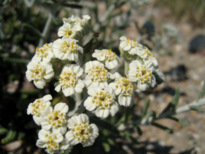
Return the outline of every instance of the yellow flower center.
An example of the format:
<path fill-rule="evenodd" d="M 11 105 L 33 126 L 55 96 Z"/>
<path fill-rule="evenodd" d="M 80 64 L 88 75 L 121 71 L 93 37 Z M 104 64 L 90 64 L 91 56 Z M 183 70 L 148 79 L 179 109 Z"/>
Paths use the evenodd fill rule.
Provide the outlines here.
<path fill-rule="evenodd" d="M 45 74 L 45 66 L 37 64 L 37 65 L 32 68 L 34 69 L 31 69 L 31 78 L 36 81 L 38 81 L 38 80 L 43 78 Z"/>
<path fill-rule="evenodd" d="M 121 93 L 126 96 L 128 96 L 132 95 L 133 91 L 133 86 L 131 82 L 129 81 L 131 80 L 127 80 L 129 79 L 122 77 L 124 78 L 119 78 L 121 79 L 117 80 L 117 85 L 116 83 L 117 88 L 120 88 L 121 89 Z"/>
<path fill-rule="evenodd" d="M 113 102 L 114 102 L 114 98 L 107 92 L 101 91 L 99 93 L 98 91 L 94 97 L 93 96 L 94 100 L 93 98 L 93 104 L 94 102 L 97 106 L 102 108 L 103 109 L 110 108 Z"/>
<path fill-rule="evenodd" d="M 134 40 L 127 39 L 126 44 L 128 45 L 126 46 L 131 45 L 132 49 L 133 48 L 137 46 L 137 42 Z"/>
<path fill-rule="evenodd" d="M 48 150 L 55 150 L 59 149 L 59 143 L 57 143 L 54 141 L 58 138 L 56 136 L 46 135 L 47 140 L 46 145 Z"/>
<path fill-rule="evenodd" d="M 117 58 L 115 53 L 113 52 L 112 52 L 111 48 L 110 50 L 102 50 L 100 54 L 101 54 L 101 56 L 105 55 L 105 58 L 110 61 L 111 61 Z"/>
<path fill-rule="evenodd" d="M 49 52 L 52 52 L 52 46 L 53 45 L 49 44 L 46 43 L 43 47 L 39 48 L 37 46 L 36 51 L 36 53 L 39 57 L 44 58 L 46 58 L 48 56 Z"/>
<path fill-rule="evenodd" d="M 66 31 L 64 31 L 64 35 L 69 37 L 69 35 L 70 37 L 73 33 L 72 29 L 68 29 L 70 28 L 66 29 Z"/>
<path fill-rule="evenodd" d="M 92 81 L 104 82 L 105 81 L 108 79 L 108 75 L 107 71 L 103 66 L 97 65 L 98 66 L 94 66 L 88 70 L 88 74 L 91 78 Z"/>
<path fill-rule="evenodd" d="M 66 71 L 68 72 L 62 72 L 60 76 L 60 83 L 62 86 L 67 88 L 68 87 L 74 87 L 76 85 L 77 81 L 77 77 L 76 73 L 75 73 L 71 71 Z"/>
<path fill-rule="evenodd" d="M 72 53 L 74 53 L 78 51 L 78 46 L 75 41 L 71 41 L 71 42 L 64 41 L 64 43 L 62 45 L 62 50 L 63 48 L 62 52 L 66 53 L 70 51 Z"/>
<path fill-rule="evenodd" d="M 152 71 L 148 69 L 147 68 L 146 66 L 142 65 L 143 66 L 138 66 L 136 72 L 136 78 L 142 82 L 140 83 L 145 83 L 150 82 L 152 75 Z"/>
<path fill-rule="evenodd" d="M 38 116 L 39 116 L 43 109 L 44 110 L 46 106 L 46 105 L 43 101 L 42 99 L 39 99 L 37 100 L 33 103 L 31 104 L 32 108 L 32 114 Z"/>
<path fill-rule="evenodd" d="M 85 141 L 89 138 L 91 133 L 91 129 L 89 125 L 86 123 L 79 123 L 81 124 L 77 124 L 73 127 L 75 128 L 72 128 L 72 132 L 73 132 L 76 139 L 80 142 Z"/>
<path fill-rule="evenodd" d="M 63 126 L 66 122 L 66 116 L 62 113 L 59 111 L 54 111 L 50 113 L 49 112 L 48 119 L 50 124 L 55 127 L 59 127 Z"/>

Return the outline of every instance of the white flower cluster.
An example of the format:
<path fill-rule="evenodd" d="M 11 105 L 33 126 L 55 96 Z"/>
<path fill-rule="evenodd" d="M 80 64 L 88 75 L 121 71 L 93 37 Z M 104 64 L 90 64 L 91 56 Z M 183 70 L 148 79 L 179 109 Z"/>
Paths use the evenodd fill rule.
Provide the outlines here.
<path fill-rule="evenodd" d="M 158 66 L 158 62 L 156 58 L 152 52 L 146 47 L 141 44 L 140 44 L 134 40 L 132 40 L 128 39 L 124 36 L 120 38 L 120 44 L 119 48 L 123 57 L 129 62 L 129 67 L 127 76 L 129 80 L 135 84 L 136 86 L 136 92 L 146 91 L 147 90 L 151 88 L 153 88 L 157 85 L 157 81 L 156 77 L 160 77 L 163 81 L 164 79 L 164 75 L 159 71 Z"/>
<path fill-rule="evenodd" d="M 55 76 L 58 80 L 55 86 L 55 91 L 60 93 L 62 91 L 63 95 L 67 97 L 74 95 L 76 99 L 79 97 L 83 96 L 85 101 L 83 102 L 76 100 L 76 107 L 80 106 L 86 108 L 85 113 L 90 112 L 100 118 L 106 118 L 109 116 L 114 116 L 119 110 L 119 106 L 123 106 L 127 107 L 133 104 L 133 94 L 136 89 L 137 92 L 147 90 L 156 86 L 157 80 L 155 76 L 156 72 L 162 76 L 161 72 L 159 73 L 157 60 L 151 52 L 147 48 L 133 40 L 130 40 L 125 37 L 120 38 L 121 41 L 119 47 L 122 56 L 125 60 L 125 64 L 129 62 L 129 67 L 125 74 L 120 75 L 117 71 L 120 66 L 120 59 L 112 49 L 104 49 L 100 50 L 96 49 L 92 55 L 96 60 L 86 62 L 83 64 L 79 63 L 84 50 L 85 49 L 77 44 L 82 44 L 81 40 L 76 38 L 80 35 L 82 35 L 89 30 L 88 28 L 90 17 L 87 15 L 82 18 L 72 16 L 71 18 L 63 19 L 63 26 L 59 27 L 58 34 L 59 38 L 52 43 L 46 44 L 42 47 L 36 49 L 36 53 L 27 67 L 26 76 L 29 81 L 33 81 L 37 88 L 43 89 L 48 81 L 49 81 Z M 42 127 L 38 134 L 39 138 L 37 142 L 37 147 L 45 148 L 48 153 L 53 153 L 57 151 L 65 150 L 79 143 L 81 143 L 84 147 L 92 145 L 98 135 L 98 127 L 94 124 L 89 124 L 89 119 L 87 115 L 83 113 L 77 113 L 74 108 L 74 112 L 68 112 L 69 108 L 66 103 L 61 102 L 52 107 L 51 102 L 52 98 L 51 95 L 47 95 L 42 98 L 36 100 L 28 106 L 27 113 L 33 115 L 33 118 L 36 124 Z M 82 105 L 78 103 L 83 103 Z"/>
<path fill-rule="evenodd" d="M 52 97 L 51 95 L 47 95 L 43 97 L 36 100 L 32 103 L 30 103 L 27 110 L 27 114 L 29 114 L 33 115 L 33 118 L 36 124 L 41 126 L 43 128 L 39 131 L 38 135 L 38 139 L 36 144 L 38 147 L 45 148 L 48 153 L 54 153 L 58 151 L 65 150 L 66 150 L 79 143 L 81 143 L 84 147 L 92 145 L 94 143 L 95 139 L 98 135 L 98 129 L 96 125 L 94 124 L 89 124 L 89 119 L 87 115 L 83 114 L 69 118 L 68 113 L 69 108 L 66 103 L 60 102 L 54 106 L 54 108 L 51 107 L 51 103 Z"/>

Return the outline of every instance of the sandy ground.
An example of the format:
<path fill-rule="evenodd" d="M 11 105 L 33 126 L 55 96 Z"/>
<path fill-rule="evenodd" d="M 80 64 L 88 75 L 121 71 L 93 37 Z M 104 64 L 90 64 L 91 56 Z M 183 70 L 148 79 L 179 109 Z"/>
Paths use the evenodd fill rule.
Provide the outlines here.
<path fill-rule="evenodd" d="M 166 87 L 174 88 L 179 87 L 180 91 L 186 95 L 180 97 L 179 106 L 187 104 L 195 100 L 202 86 L 201 81 L 205 80 L 205 57 L 202 51 L 196 54 L 190 54 L 188 51 L 188 45 L 191 39 L 195 36 L 199 34 L 203 34 L 204 29 L 195 27 L 192 27 L 191 23 L 186 22 L 182 21 L 177 21 L 173 19 L 175 18 L 170 19 L 165 16 L 164 10 L 150 6 L 146 14 L 136 15 L 136 19 L 142 24 L 147 20 L 151 18 L 153 19 L 155 25 L 163 25 L 164 23 L 168 23 L 174 25 L 178 29 L 179 33 L 177 37 L 180 41 L 180 43 L 170 45 L 171 50 L 171 55 L 168 54 L 160 55 L 158 51 L 154 51 L 157 53 L 159 63 L 159 67 L 162 72 L 168 72 L 171 68 L 175 67 L 180 64 L 184 64 L 187 69 L 187 74 L 188 79 L 181 81 L 171 81 L 169 76 L 167 75 L 164 83 L 160 85 L 150 97 L 151 101 L 151 109 L 152 109 L 158 112 L 162 111 L 163 109 L 172 98 L 171 94 L 165 93 L 161 93 L 156 96 L 156 92 L 161 90 Z M 205 136 L 204 132 L 205 128 L 205 117 L 204 113 L 198 113 L 194 111 L 190 111 L 176 116 L 184 121 L 188 126 L 183 127 L 179 124 L 170 120 L 161 120 L 158 122 L 175 130 L 173 134 L 169 134 L 155 127 L 151 126 L 142 127 L 143 132 L 144 134 L 138 139 L 141 141 L 158 142 L 158 147 L 162 148 L 160 153 L 176 153 L 189 152 L 186 150 L 194 149 L 192 153 L 197 153 L 201 154 L 205 153 Z M 133 31 L 136 31 L 131 28 L 127 30 L 131 33 L 130 37 L 134 36 Z M 161 29 L 160 26 L 156 27 L 156 31 L 160 33 Z M 147 148 L 153 150 L 154 146 L 150 144 Z M 143 99 L 139 104 L 143 105 Z M 205 106 L 201 108 L 205 111 Z M 155 153 L 154 151 L 149 153 Z M 166 52 L 166 48 L 164 51 Z"/>

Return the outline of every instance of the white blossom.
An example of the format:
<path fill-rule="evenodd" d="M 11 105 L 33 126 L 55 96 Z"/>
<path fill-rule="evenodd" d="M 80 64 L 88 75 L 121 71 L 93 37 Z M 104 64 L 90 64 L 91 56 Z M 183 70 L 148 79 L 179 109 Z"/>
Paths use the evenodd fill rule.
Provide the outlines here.
<path fill-rule="evenodd" d="M 32 59 L 32 60 L 27 66 L 26 76 L 28 80 L 28 81 L 32 81 L 33 80 L 36 87 L 40 89 L 44 88 L 44 87 L 46 83 L 46 81 L 48 81 L 54 76 L 54 72 L 51 64 L 49 63 L 42 62 L 40 61 L 35 60 L 37 59 Z"/>
<path fill-rule="evenodd" d="M 144 91 L 151 87 L 154 87 L 156 84 L 156 80 L 154 75 L 153 74 L 154 68 L 151 62 L 149 61 L 145 61 L 143 64 L 141 61 L 135 60 L 130 63 L 129 68 L 128 77 L 130 81 L 138 83 L 137 84 L 137 91 Z"/>
<path fill-rule="evenodd" d="M 82 19 L 76 16 L 72 16 L 69 18 L 63 18 L 64 25 L 66 23 L 68 23 L 72 25 L 79 25 L 81 28 L 82 30 L 83 28 L 87 23 L 88 25 L 89 19 L 90 21 L 90 16 L 88 15 L 83 15 L 83 18 Z"/>
<path fill-rule="evenodd" d="M 68 38 L 72 38 L 72 39 L 76 37 L 79 31 L 82 29 L 79 25 L 71 26 L 71 24 L 67 23 L 64 24 L 60 27 L 58 31 L 58 35 L 59 37 Z"/>
<path fill-rule="evenodd" d="M 55 57 L 57 57 L 59 59 L 64 60 L 68 60 L 77 62 L 79 59 L 79 53 L 83 53 L 83 48 L 78 45 L 77 43 L 78 41 L 74 39 L 57 39 L 53 44 L 53 50 Z"/>
<path fill-rule="evenodd" d="M 130 80 L 124 77 L 120 77 L 118 78 L 113 82 L 109 84 L 110 87 L 114 89 L 116 95 L 120 95 L 118 97 L 118 103 L 123 106 L 127 106 L 126 107 L 131 105 L 131 101 L 133 92 L 133 86 Z"/>
<path fill-rule="evenodd" d="M 49 108 L 51 104 L 50 100 L 52 100 L 52 96 L 50 95 L 45 95 L 44 97 L 37 99 L 32 103 L 30 103 L 27 109 L 27 112 L 28 116 L 29 114 L 33 115 L 33 118 L 36 124 L 39 125 L 40 125 L 41 121 L 42 121 L 42 117 L 44 114 Z"/>
<path fill-rule="evenodd" d="M 107 79 L 108 81 L 109 76 L 109 72 L 105 69 L 104 64 L 99 62 L 100 61 L 90 61 L 85 64 L 85 72 L 86 74 L 85 79 L 85 83 L 88 88 L 91 87 L 97 87 L 104 88 L 108 86 Z"/>
<path fill-rule="evenodd" d="M 62 92 L 63 92 L 65 96 L 69 96 L 75 93 L 81 93 L 84 87 L 84 83 L 83 81 L 79 79 L 82 75 L 83 73 L 83 69 L 78 65 L 69 65 L 69 64 L 65 66 L 64 67 L 60 75 L 59 83 L 56 87 L 55 89 L 58 93 L 62 88 Z"/>
<path fill-rule="evenodd" d="M 52 43 L 47 44 L 47 43 L 42 46 L 44 47 L 37 47 L 36 50 L 35 54 L 33 58 L 34 59 L 38 61 L 50 62 L 50 61 L 54 56 L 53 54 Z"/>
<path fill-rule="evenodd" d="M 116 101 L 115 100 L 115 94 L 113 90 L 113 89 L 108 87 L 104 89 L 100 89 L 99 87 L 95 87 L 88 89 L 88 93 L 90 96 L 85 100 L 84 105 L 87 110 L 94 112 L 97 117 L 106 118 L 110 115 L 114 116 L 117 112 L 119 109 L 119 107 Z"/>
<path fill-rule="evenodd" d="M 96 58 L 97 58 L 97 60 L 105 62 L 105 66 L 109 69 L 113 69 L 117 67 L 119 63 L 119 59 L 117 55 L 116 56 L 115 52 L 112 52 L 111 48 L 110 50 L 106 49 L 102 49 L 104 50 L 95 50 L 95 52 L 91 55 Z"/>
<path fill-rule="evenodd" d="M 55 105 L 54 110 L 51 106 L 49 110 L 44 117 L 41 123 L 42 128 L 46 130 L 50 130 L 52 128 L 53 131 L 59 132 L 63 134 L 66 132 L 67 128 L 66 129 L 68 117 L 68 111 L 69 107 L 65 104 L 67 103 L 60 102 L 59 103 Z"/>
<path fill-rule="evenodd" d="M 71 130 L 67 132 L 65 136 L 71 145 L 75 145 L 79 143 L 80 143 L 85 147 L 93 145 L 94 142 L 97 137 L 98 137 L 99 133 L 97 126 L 94 124 L 89 124 L 89 120 L 88 116 L 84 114 L 79 114 L 81 115 L 71 117 L 68 122 L 68 128 Z"/>
<path fill-rule="evenodd" d="M 59 152 L 61 150 L 65 150 L 69 148 L 70 146 L 70 145 L 66 138 L 64 138 L 62 134 L 58 132 L 49 131 L 47 130 L 41 129 L 38 134 L 38 138 L 39 138 L 37 141 L 36 145 L 41 148 L 45 148 L 48 153 L 52 154 L 56 152 Z"/>
<path fill-rule="evenodd" d="M 127 39 L 125 36 L 121 36 L 123 37 L 120 37 L 120 43 L 119 48 L 121 51 L 122 52 L 127 52 L 131 55 L 133 55 L 136 53 L 134 52 L 138 46 L 141 47 L 141 45 L 134 40 Z"/>
<path fill-rule="evenodd" d="M 146 47 L 141 44 L 140 44 L 134 40 L 127 39 L 125 36 L 123 36 L 119 39 L 121 40 L 120 45 L 119 47 L 121 52 L 124 57 L 130 60 L 131 59 L 136 59 L 137 57 L 141 58 L 142 61 L 147 61 L 151 62 L 153 66 L 157 68 L 158 66 L 158 62 L 155 56 L 154 57 L 154 53 L 152 52 Z"/>
<path fill-rule="evenodd" d="M 152 64 L 156 69 L 158 66 L 158 62 L 154 54 L 154 52 L 151 52 L 149 49 L 145 48 L 137 55 L 139 56 L 143 59 L 144 63 L 146 61 L 150 61 L 147 63 L 152 63 Z"/>

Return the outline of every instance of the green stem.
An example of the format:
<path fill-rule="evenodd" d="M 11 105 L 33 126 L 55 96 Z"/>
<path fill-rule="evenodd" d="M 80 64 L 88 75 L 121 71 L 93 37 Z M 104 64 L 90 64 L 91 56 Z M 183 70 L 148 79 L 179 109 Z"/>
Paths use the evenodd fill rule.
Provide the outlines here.
<path fill-rule="evenodd" d="M 69 116 L 71 116 L 75 115 L 80 106 L 82 101 L 81 98 L 81 94 L 79 93 L 75 93 L 75 106 L 73 110 L 69 113 Z"/>
<path fill-rule="evenodd" d="M 129 67 L 129 62 L 125 60 L 124 61 L 124 73 L 126 77 L 128 75 Z"/>
<path fill-rule="evenodd" d="M 48 17 L 48 18 L 45 25 L 43 30 L 41 40 L 40 38 L 38 46 L 41 47 L 42 47 L 46 39 L 51 26 L 52 21 L 52 17 L 53 17 L 51 13 L 52 12 L 49 12 Z"/>
<path fill-rule="evenodd" d="M 146 118 L 142 121 L 144 122 L 139 121 L 135 122 L 135 124 L 140 125 L 145 125 L 150 124 L 154 121 L 165 118 L 179 114 L 185 112 L 190 111 L 192 107 L 199 107 L 205 105 L 205 98 L 198 100 L 183 106 L 176 109 L 176 112 L 168 112 L 156 117 L 157 118 L 152 118 L 148 117 L 151 119 Z"/>

